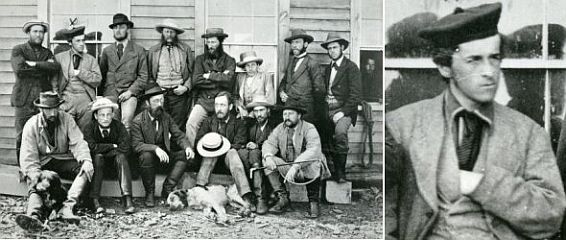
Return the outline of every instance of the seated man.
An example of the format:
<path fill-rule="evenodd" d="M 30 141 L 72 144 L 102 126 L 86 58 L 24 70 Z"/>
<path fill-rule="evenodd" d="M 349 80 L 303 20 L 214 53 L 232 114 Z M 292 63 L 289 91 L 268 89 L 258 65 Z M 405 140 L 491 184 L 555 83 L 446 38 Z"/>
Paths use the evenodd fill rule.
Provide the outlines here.
<path fill-rule="evenodd" d="M 248 172 L 251 167 L 257 168 L 262 166 L 262 159 L 261 148 L 263 143 L 268 137 L 276 125 L 273 121 L 269 121 L 271 109 L 273 106 L 264 95 L 258 95 L 245 107 L 254 114 L 255 120 L 252 125 L 248 128 L 248 137 L 246 146 L 238 151 L 241 160 L 243 161 L 246 172 Z M 267 196 L 263 184 L 263 179 L 264 175 L 262 171 L 255 171 L 252 179 L 255 196 L 257 199 L 257 207 L 256 212 L 259 214 L 265 214 L 268 209 L 265 201 Z"/>
<path fill-rule="evenodd" d="M 94 171 L 88 145 L 72 116 L 58 109 L 63 102 L 55 92 L 50 91 L 40 93 L 40 98 L 33 103 L 40 109 L 39 113 L 30 118 L 24 127 L 20 157 L 20 167 L 26 178 L 29 186 L 39 175 L 42 170 L 50 170 L 56 172 L 63 178 L 74 180 L 67 194 L 67 199 L 59 212 L 62 218 L 66 220 L 79 221 L 79 217 L 73 214 L 73 208 L 77 202 L 80 195 L 90 180 Z M 51 210 L 44 207 L 44 199 L 30 187 L 27 210 L 26 214 L 17 216 L 16 221 L 21 228 L 28 230 L 41 230 L 43 221 L 48 217 Z"/>
<path fill-rule="evenodd" d="M 134 152 L 139 156 L 142 180 L 146 194 L 145 205 L 150 208 L 155 206 L 154 194 L 155 190 L 155 169 L 159 163 L 166 164 L 171 162 L 172 167 L 168 175 L 164 181 L 161 196 L 166 198 L 176 185 L 183 175 L 189 160 L 194 157 L 194 153 L 190 146 L 187 138 L 174 121 L 163 109 L 164 97 L 163 92 L 159 86 L 154 86 L 148 90 L 141 98 L 146 103 L 146 109 L 135 117 L 132 123 L 131 131 L 132 145 Z M 171 140 L 183 149 L 179 151 L 171 151 Z"/>
<path fill-rule="evenodd" d="M 204 188 L 208 184 L 210 175 L 219 158 L 221 159 L 229 170 L 234 179 L 239 194 L 249 205 L 251 211 L 253 208 L 253 194 L 249 185 L 245 170 L 244 165 L 238 154 L 238 150 L 243 148 L 246 143 L 246 127 L 244 121 L 236 118 L 235 114 L 230 114 L 233 108 L 233 101 L 230 93 L 226 91 L 221 91 L 216 96 L 214 100 L 215 106 L 215 115 L 209 117 L 204 120 L 198 132 L 197 136 L 199 152 L 203 158 L 200 169 L 197 176 L 196 185 Z M 207 134 L 212 132 L 217 133 L 225 137 L 231 143 L 231 147 L 226 153 L 219 156 L 214 153 L 220 149 L 210 149 L 205 147 L 203 152 L 200 150 L 206 142 L 200 140 Z"/>
<path fill-rule="evenodd" d="M 89 122 L 84 129 L 84 136 L 87 141 L 93 157 L 95 170 L 90 193 L 96 213 L 101 213 L 106 210 L 101 206 L 99 201 L 101 188 L 104 174 L 103 170 L 106 161 L 112 161 L 116 169 L 122 195 L 125 199 L 126 208 L 124 212 L 131 215 L 135 210 L 132 200 L 132 179 L 129 165 L 127 157 L 130 152 L 131 144 L 129 135 L 123 123 L 118 120 L 114 119 L 114 114 L 118 108 L 118 104 L 114 103 L 109 99 L 104 97 L 99 97 L 93 104 L 91 108 L 95 120 Z"/>
<path fill-rule="evenodd" d="M 288 205 L 289 201 L 285 187 L 281 182 L 279 175 L 285 176 L 285 180 L 295 185 L 297 181 L 306 182 L 298 184 L 306 184 L 310 208 L 309 214 L 306 215 L 307 218 L 317 218 L 319 215 L 319 189 L 321 181 L 330 177 L 330 173 L 326 163 L 326 160 L 321 150 L 321 144 L 319 135 L 313 124 L 302 120 L 302 116 L 306 113 L 306 110 L 296 102 L 288 102 L 283 109 L 283 122 L 276 127 L 262 146 L 263 164 L 266 167 L 265 172 L 271 185 L 279 198 L 278 202 L 269 211 L 275 213 L 280 213 L 284 211 Z M 292 162 L 298 163 L 293 165 L 277 166 L 283 164 Z M 276 157 L 277 153 L 282 157 Z"/>

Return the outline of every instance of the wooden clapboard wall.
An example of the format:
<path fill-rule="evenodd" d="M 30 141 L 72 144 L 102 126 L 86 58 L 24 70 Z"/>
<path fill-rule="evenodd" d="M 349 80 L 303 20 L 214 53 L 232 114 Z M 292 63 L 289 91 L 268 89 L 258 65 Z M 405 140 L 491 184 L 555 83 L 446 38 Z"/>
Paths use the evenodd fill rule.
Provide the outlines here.
<path fill-rule="evenodd" d="M 27 37 L 21 30 L 23 23 L 31 19 L 38 17 L 38 11 L 37 0 L 2 0 L 0 3 L 0 157 L 0 164 L 16 165 L 15 136 L 15 130 L 14 126 L 15 116 L 14 108 L 10 106 L 11 91 L 15 82 L 15 76 L 12 69 L 10 60 L 11 50 L 15 45 L 21 44 L 27 41 Z"/>

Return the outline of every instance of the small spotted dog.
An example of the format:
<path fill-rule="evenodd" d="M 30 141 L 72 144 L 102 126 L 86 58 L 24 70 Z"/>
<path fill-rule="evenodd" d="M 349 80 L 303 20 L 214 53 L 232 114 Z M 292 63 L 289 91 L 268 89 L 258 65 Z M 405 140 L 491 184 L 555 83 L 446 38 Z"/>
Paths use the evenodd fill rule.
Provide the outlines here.
<path fill-rule="evenodd" d="M 214 185 L 206 187 L 197 186 L 190 189 L 186 189 L 176 190 L 170 193 L 167 199 L 167 202 L 171 211 L 180 210 L 187 207 L 194 209 L 201 210 L 208 216 L 213 216 L 214 212 L 217 214 L 215 220 L 220 223 L 227 223 L 228 219 L 225 208 L 225 206 L 229 204 L 238 209 L 240 215 L 248 216 L 251 214 L 250 207 L 241 197 L 238 193 L 236 186 L 234 184 L 227 188 L 221 185 Z"/>

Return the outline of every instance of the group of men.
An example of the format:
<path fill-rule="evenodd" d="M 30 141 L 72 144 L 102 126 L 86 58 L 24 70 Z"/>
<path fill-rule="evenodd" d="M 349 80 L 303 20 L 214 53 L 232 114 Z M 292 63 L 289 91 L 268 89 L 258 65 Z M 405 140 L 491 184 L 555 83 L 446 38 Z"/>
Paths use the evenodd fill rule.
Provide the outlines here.
<path fill-rule="evenodd" d="M 160 195 L 165 198 L 178 184 L 192 159 L 201 159 L 196 182 L 197 187 L 207 188 L 210 176 L 218 160 L 222 161 L 233 177 L 240 196 L 259 214 L 284 212 L 290 202 L 283 179 L 293 184 L 306 185 L 310 206 L 307 217 L 318 218 L 321 183 L 331 176 L 326 159 L 333 159 L 335 181 L 345 182 L 345 167 L 348 150 L 348 129 L 356 120 L 361 88 L 360 72 L 357 65 L 343 55 L 350 42 L 332 32 L 321 46 L 327 50 L 332 63 L 324 69 L 306 51 L 315 38 L 296 28 L 285 41 L 291 44 L 291 57 L 277 93 L 268 82 L 268 77 L 257 77 L 257 67 L 264 61 L 252 52 L 242 53 L 239 64 L 223 50 L 223 42 L 229 36 L 220 28 L 208 28 L 203 36 L 206 51 L 194 59 L 191 48 L 179 40 L 178 35 L 185 31 L 172 20 L 165 20 L 154 28 L 161 34 L 161 41 L 147 51 L 128 37 L 134 25 L 127 16 L 119 13 L 114 16 L 109 28 L 113 30 L 115 42 L 103 49 L 99 62 L 85 51 L 85 26 L 74 26 L 58 31 L 58 35 L 67 40 L 71 48 L 54 56 L 42 43 L 49 24 L 35 19 L 24 23 L 23 30 L 29 37 L 29 41 L 13 48 L 12 63 L 16 78 L 11 101 L 16 110 L 18 163 L 29 184 L 40 176 L 42 170 L 51 170 L 68 179 L 74 179 L 60 213 L 62 219 L 79 220 L 72 210 L 87 187 L 95 212 L 105 212 L 99 200 L 105 165 L 112 164 L 117 173 L 126 213 L 135 213 L 132 197 L 132 176 L 128 159 L 132 156 L 137 159 L 146 196 L 144 203 L 147 207 L 155 206 L 155 174 L 160 165 L 168 165 L 168 172 Z M 38 229 L 47 215 L 43 196 L 30 186 L 27 214 L 17 216 L 17 223 L 25 229 Z M 278 198 L 274 206 L 267 206 L 266 179 Z M 249 74 L 236 81 L 236 65 L 245 69 Z M 249 169 L 262 167 L 266 168 L 248 177 Z M 271 114 L 281 113 L 282 117 Z"/>

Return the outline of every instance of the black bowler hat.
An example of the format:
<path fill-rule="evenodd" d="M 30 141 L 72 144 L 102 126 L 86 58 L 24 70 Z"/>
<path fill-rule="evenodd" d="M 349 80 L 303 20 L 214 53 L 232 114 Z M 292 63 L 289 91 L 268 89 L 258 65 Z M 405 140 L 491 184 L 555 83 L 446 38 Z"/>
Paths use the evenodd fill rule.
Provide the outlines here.
<path fill-rule="evenodd" d="M 453 13 L 442 18 L 435 22 L 430 26 L 420 31 L 419 36 L 432 42 L 433 42 L 436 47 L 452 47 L 462 43 L 489 37 L 499 33 L 497 26 L 501 13 L 502 3 L 494 3 L 492 4 L 485 4 L 475 7 L 466 9 L 456 8 Z"/>
<path fill-rule="evenodd" d="M 128 28 L 133 28 L 134 24 L 134 23 L 130 21 L 126 15 L 121 13 L 118 13 L 113 16 L 113 23 L 109 25 L 110 30 L 111 29 L 115 26 L 121 24 L 127 24 Z"/>

